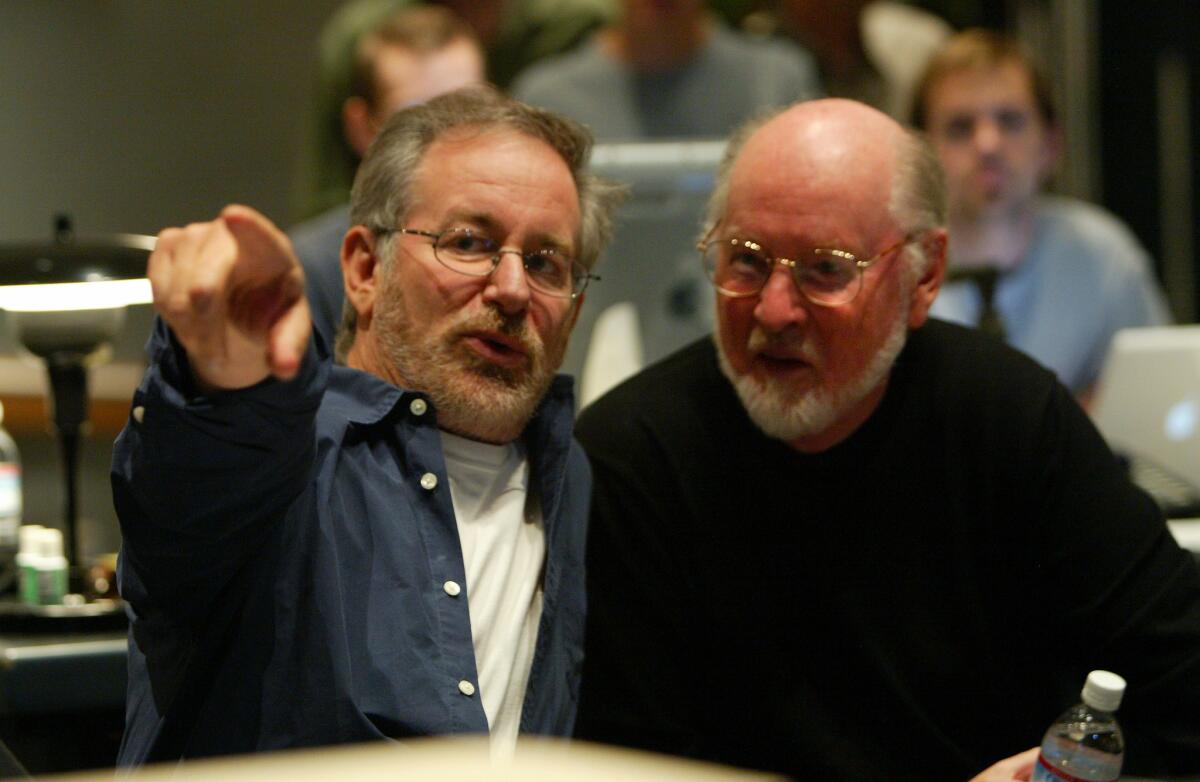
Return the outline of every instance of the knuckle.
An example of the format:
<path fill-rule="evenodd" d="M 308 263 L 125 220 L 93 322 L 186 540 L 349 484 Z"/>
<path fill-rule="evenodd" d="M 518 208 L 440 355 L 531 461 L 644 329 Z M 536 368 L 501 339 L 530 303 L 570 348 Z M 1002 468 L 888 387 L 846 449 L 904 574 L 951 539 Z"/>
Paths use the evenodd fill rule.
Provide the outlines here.
<path fill-rule="evenodd" d="M 181 291 L 176 290 L 169 293 L 160 300 L 159 306 L 162 314 L 170 320 L 181 320 L 189 316 L 192 308 L 191 303 L 187 295 Z"/>
<path fill-rule="evenodd" d="M 207 281 L 193 281 L 187 288 L 187 300 L 189 304 L 198 307 L 206 307 L 214 298 L 217 291 L 215 286 Z"/>
<path fill-rule="evenodd" d="M 177 227 L 169 227 L 160 231 L 156 237 L 155 252 L 164 251 L 168 251 L 183 235 L 181 229 Z"/>
<path fill-rule="evenodd" d="M 180 229 L 183 240 L 190 244 L 197 245 L 203 242 L 209 235 L 213 229 L 213 224 L 210 222 L 195 222 L 187 225 Z"/>

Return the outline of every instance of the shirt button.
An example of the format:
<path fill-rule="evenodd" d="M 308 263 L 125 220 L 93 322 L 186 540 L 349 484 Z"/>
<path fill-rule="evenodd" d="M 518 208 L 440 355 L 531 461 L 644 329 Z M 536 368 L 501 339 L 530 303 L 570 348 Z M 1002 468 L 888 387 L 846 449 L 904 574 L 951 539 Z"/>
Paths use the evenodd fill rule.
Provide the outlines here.
<path fill-rule="evenodd" d="M 473 696 L 475 692 L 475 687 L 469 680 L 461 680 L 458 685 L 458 688 L 461 693 L 466 696 Z"/>
<path fill-rule="evenodd" d="M 443 589 L 446 594 L 452 597 L 457 597 L 461 592 L 461 588 L 459 584 L 452 580 L 448 580 L 443 585 Z"/>
<path fill-rule="evenodd" d="M 145 410 L 144 406 L 137 406 L 132 409 L 132 416 L 135 421 L 140 424 L 142 423 L 144 418 Z"/>
<path fill-rule="evenodd" d="M 410 408 L 411 413 L 416 416 L 422 416 L 427 411 L 428 406 L 424 399 L 416 398 L 411 401 Z"/>
<path fill-rule="evenodd" d="M 420 484 L 424 489 L 429 490 L 435 489 L 438 483 L 438 478 L 433 472 L 427 472 L 420 477 Z"/>

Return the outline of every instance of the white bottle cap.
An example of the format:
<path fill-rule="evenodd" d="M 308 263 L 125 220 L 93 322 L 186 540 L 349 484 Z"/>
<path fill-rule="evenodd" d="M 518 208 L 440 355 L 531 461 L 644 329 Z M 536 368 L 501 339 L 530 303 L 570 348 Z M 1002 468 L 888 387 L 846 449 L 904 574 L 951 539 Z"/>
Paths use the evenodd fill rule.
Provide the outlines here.
<path fill-rule="evenodd" d="M 19 553 L 24 554 L 34 554 L 36 549 L 39 531 L 44 528 L 40 525 L 29 524 L 23 525 L 19 528 Z"/>
<path fill-rule="evenodd" d="M 1088 676 L 1082 692 L 1082 699 L 1084 703 L 1094 709 L 1105 712 L 1115 712 L 1120 705 L 1126 685 L 1125 680 L 1120 676 L 1112 672 L 1101 670 L 1094 670 Z"/>
<path fill-rule="evenodd" d="M 57 559 L 63 557 L 63 539 L 62 532 L 55 528 L 44 528 L 37 533 L 38 547 L 38 553 L 41 557 Z"/>

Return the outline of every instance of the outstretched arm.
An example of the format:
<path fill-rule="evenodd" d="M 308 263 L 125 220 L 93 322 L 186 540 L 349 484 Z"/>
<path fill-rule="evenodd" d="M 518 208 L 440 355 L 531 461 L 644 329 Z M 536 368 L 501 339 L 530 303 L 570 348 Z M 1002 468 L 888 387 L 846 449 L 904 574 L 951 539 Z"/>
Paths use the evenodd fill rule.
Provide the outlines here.
<path fill-rule="evenodd" d="M 149 345 L 150 366 L 134 398 L 131 418 L 113 447 L 113 496 L 123 534 L 121 593 L 141 613 L 152 604 L 174 616 L 203 616 L 241 566 L 257 553 L 308 484 L 315 452 L 314 423 L 329 369 L 309 346 L 310 324 L 301 271 L 287 239 L 262 215 L 245 207 L 227 207 L 215 221 L 162 231 L 148 271 L 160 317 Z"/>

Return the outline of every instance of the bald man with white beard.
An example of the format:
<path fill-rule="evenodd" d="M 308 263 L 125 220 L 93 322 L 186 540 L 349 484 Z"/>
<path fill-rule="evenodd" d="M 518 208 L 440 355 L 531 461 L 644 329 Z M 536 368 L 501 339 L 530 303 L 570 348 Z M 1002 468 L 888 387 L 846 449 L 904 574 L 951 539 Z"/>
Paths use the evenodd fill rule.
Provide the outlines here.
<path fill-rule="evenodd" d="M 1127 766 L 1134 774 L 1200 771 L 1200 574 L 1191 556 L 1176 545 L 1153 501 L 1130 483 L 1083 411 L 1051 373 L 995 339 L 927 317 L 943 278 L 947 245 L 944 184 L 936 157 L 925 141 L 872 108 L 842 99 L 800 104 L 737 133 L 721 166 L 699 250 L 716 295 L 716 333 L 645 370 L 584 410 L 576 431 L 593 465 L 595 483 L 588 553 L 588 629 L 578 736 L 821 780 L 1028 779 L 1045 726 L 1074 701 L 1089 669 L 1115 669 L 1131 682 L 1120 716 L 1129 736 Z"/>

